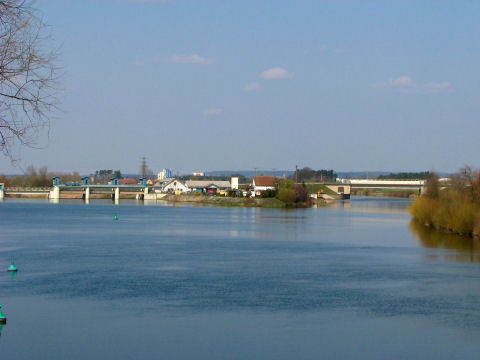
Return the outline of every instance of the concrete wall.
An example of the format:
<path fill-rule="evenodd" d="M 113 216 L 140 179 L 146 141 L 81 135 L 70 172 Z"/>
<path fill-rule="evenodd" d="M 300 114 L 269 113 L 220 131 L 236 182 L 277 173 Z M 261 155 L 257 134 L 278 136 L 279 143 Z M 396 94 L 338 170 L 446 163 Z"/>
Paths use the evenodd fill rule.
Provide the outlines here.
<path fill-rule="evenodd" d="M 350 186 L 345 184 L 340 184 L 338 185 L 324 185 L 327 187 L 338 194 L 342 193 L 348 195 L 350 195 Z"/>

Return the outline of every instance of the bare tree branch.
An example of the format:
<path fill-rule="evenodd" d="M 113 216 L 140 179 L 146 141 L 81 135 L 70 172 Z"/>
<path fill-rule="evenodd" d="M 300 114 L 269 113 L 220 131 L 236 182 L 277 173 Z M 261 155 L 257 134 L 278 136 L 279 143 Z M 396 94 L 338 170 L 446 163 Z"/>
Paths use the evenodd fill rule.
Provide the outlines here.
<path fill-rule="evenodd" d="M 0 151 L 14 161 L 12 150 L 15 144 L 32 147 L 36 147 L 39 134 L 44 129 L 49 130 L 51 115 L 58 108 L 57 91 L 58 87 L 57 76 L 59 69 L 55 64 L 57 55 L 54 51 L 48 50 L 48 46 L 51 39 L 46 33 L 46 26 L 40 18 L 36 16 L 36 11 L 31 2 L 23 0 L 0 0 Z"/>

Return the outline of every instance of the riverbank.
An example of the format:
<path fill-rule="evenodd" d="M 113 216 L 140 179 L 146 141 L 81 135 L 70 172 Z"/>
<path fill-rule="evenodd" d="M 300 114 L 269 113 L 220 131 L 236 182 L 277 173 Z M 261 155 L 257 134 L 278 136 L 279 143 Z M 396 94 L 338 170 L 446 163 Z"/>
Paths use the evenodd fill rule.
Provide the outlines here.
<path fill-rule="evenodd" d="M 440 185 L 438 176 L 434 174 L 427 181 L 427 188 L 424 196 L 416 197 L 410 207 L 409 211 L 413 218 L 425 225 L 441 231 L 471 236 L 480 236 L 480 173 L 472 173 L 468 167 L 464 171 L 457 175 L 452 177 L 448 183 Z"/>
<path fill-rule="evenodd" d="M 417 197 L 412 203 L 409 209 L 410 213 L 414 219 L 428 227 L 449 233 L 455 233 L 463 235 L 476 236 L 480 236 L 480 206 L 446 194 L 441 198 L 433 199 L 425 196 Z"/>
<path fill-rule="evenodd" d="M 287 204 L 275 198 L 253 198 L 231 197 L 215 196 L 193 195 L 166 195 L 161 200 L 175 203 L 176 202 L 185 202 L 203 204 L 218 206 L 237 207 L 251 207 L 274 208 L 284 208 L 288 207 Z M 313 205 L 320 206 L 325 206 L 327 202 L 321 199 L 318 200 L 314 199 Z"/>

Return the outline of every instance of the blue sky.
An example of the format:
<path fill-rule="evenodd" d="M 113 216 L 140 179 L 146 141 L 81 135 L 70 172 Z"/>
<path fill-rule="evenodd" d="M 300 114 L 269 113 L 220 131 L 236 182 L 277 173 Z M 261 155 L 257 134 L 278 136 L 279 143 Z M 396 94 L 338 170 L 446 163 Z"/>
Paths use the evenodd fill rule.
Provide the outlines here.
<path fill-rule="evenodd" d="M 480 1 L 354 1 L 314 0 L 237 1 L 181 0 L 162 1 L 96 0 L 41 0 L 36 3 L 60 48 L 62 112 L 52 121 L 49 141 L 44 135 L 39 141 L 43 149 L 20 149 L 17 168 L 5 158 L 0 158 L 0 173 L 17 173 L 30 164 L 37 166 L 47 165 L 50 170 L 89 173 L 99 169 L 120 169 L 125 173 L 138 172 L 143 154 L 154 171 L 169 167 L 179 172 L 231 169 L 294 169 L 295 165 L 334 169 L 338 171 L 411 171 L 422 170 L 455 171 L 466 164 L 480 168 L 480 20 Z"/>

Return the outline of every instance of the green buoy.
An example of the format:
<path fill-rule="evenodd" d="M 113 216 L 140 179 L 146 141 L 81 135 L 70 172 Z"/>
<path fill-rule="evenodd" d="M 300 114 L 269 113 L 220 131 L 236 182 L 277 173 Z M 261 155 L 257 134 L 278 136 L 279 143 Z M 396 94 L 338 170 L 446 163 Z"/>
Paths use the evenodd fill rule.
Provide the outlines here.
<path fill-rule="evenodd" d="M 1 306 L 2 307 L 0 303 L 0 324 L 6 324 L 6 318 L 3 314 L 1 310 Z"/>
<path fill-rule="evenodd" d="M 17 272 L 18 270 L 13 261 L 14 260 L 12 260 L 10 265 L 7 270 L 7 271 L 12 272 Z"/>
<path fill-rule="evenodd" d="M 116 213 L 113 218 L 114 221 L 117 221 L 118 219 L 118 217 Z"/>

